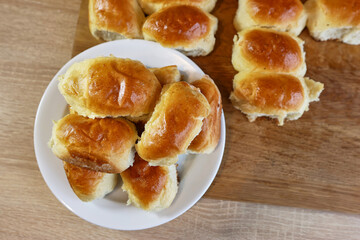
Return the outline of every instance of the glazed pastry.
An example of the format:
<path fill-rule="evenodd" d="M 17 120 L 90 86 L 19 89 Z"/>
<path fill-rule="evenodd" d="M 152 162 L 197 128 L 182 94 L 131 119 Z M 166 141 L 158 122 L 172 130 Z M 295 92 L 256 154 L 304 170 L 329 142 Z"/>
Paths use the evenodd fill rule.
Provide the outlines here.
<path fill-rule="evenodd" d="M 63 164 L 66 175 L 69 183 L 74 192 L 78 197 L 81 201 L 87 202 L 102 198 L 107 194 L 113 191 L 117 183 L 117 174 L 113 174 L 94 171 L 89 169 L 76 166 L 64 161 Z"/>
<path fill-rule="evenodd" d="M 140 141 L 136 145 L 136 150 L 142 159 L 146 160 L 152 165 L 171 165 L 176 163 L 179 154 L 185 153 L 192 140 L 198 135 L 201 130 L 203 119 L 209 115 L 210 111 L 210 106 L 207 100 L 204 96 L 198 89 L 185 82 L 176 82 L 178 83 L 168 84 L 163 88 L 160 100 L 151 116 L 150 120 L 146 123 L 144 132 L 142 133 Z"/>
<path fill-rule="evenodd" d="M 234 19 L 234 25 L 237 31 L 240 31 L 247 28 L 254 27 L 275 28 L 276 30 L 288 32 L 292 33 L 295 35 L 299 35 L 305 27 L 307 18 L 307 14 L 301 1 L 299 0 L 238 0 L 238 9 L 236 15 Z"/>
<path fill-rule="evenodd" d="M 200 89 L 201 93 L 205 96 L 209 103 L 211 108 L 210 113 L 207 117 L 203 119 L 203 123 L 201 132 L 197 135 L 188 148 L 188 151 L 192 153 L 206 153 L 208 154 L 214 151 L 219 142 L 221 131 L 221 125 L 222 103 L 221 94 L 213 80 L 209 76 L 205 75 L 204 77 L 198 80 L 191 82 L 192 85 Z"/>
<path fill-rule="evenodd" d="M 161 86 L 155 75 L 140 62 L 129 59 L 125 59 L 113 57 L 98 57 L 73 64 L 66 72 L 65 74 L 59 77 L 59 84 L 58 86 L 60 91 L 74 111 L 83 116 L 91 118 L 96 118 L 128 116 L 134 118 L 146 115 L 152 112 L 161 92 Z"/>
<path fill-rule="evenodd" d="M 312 80 L 308 78 L 296 77 L 292 75 L 273 73 L 247 72 L 242 72 L 235 75 L 233 83 L 233 91 L 230 97 L 234 107 L 246 114 L 250 122 L 255 121 L 257 117 L 267 116 L 278 120 L 280 126 L 284 124 L 284 119 L 295 120 L 301 117 L 304 111 L 308 111 L 309 103 L 315 101 L 319 101 L 319 96 L 323 89 L 323 84 Z"/>
<path fill-rule="evenodd" d="M 144 13 L 142 11 L 136 0 L 89 0 L 89 26 L 91 34 L 96 38 L 108 41 L 127 38 L 133 39 L 134 38 L 141 39 L 143 38 L 141 29 L 145 19 Z"/>
<path fill-rule="evenodd" d="M 214 36 L 217 29 L 217 25 L 218 21 L 216 17 L 196 7 L 192 6 L 181 5 L 179 6 L 167 7 L 149 16 L 143 26 L 143 33 L 145 40 L 155 41 L 161 44 L 162 46 L 178 50 L 189 56 L 204 56 L 209 54 L 213 50 L 215 43 L 215 38 Z"/>
<path fill-rule="evenodd" d="M 356 45 L 360 44 L 360 0 L 354 0 L 309 0 L 305 3 L 305 7 L 309 14 L 309 18 L 307 25 L 311 36 L 317 40 L 324 41 L 334 39 L 336 39 L 345 43 Z"/>
<path fill-rule="evenodd" d="M 138 138 L 136 129 L 133 123 L 121 118 L 113 119 L 109 118 L 101 119 L 91 119 L 75 114 L 69 114 L 60 120 L 54 123 L 51 139 L 49 145 L 55 155 L 62 160 L 80 167 L 84 167 L 96 171 L 111 173 L 120 173 L 132 165 L 134 154 L 134 148 L 135 142 Z"/>
<path fill-rule="evenodd" d="M 169 207 L 175 198 L 178 189 L 177 182 L 177 174 L 175 165 L 165 166 L 150 166 L 148 162 L 140 158 L 138 154 L 136 154 L 133 166 L 120 174 L 123 181 L 122 189 L 128 193 L 128 204 L 132 204 L 145 210 L 153 210 L 157 211 Z"/>
<path fill-rule="evenodd" d="M 306 72 L 305 55 L 303 48 L 304 42 L 303 40 L 290 34 L 269 29 L 257 28 L 251 28 L 240 32 L 237 36 L 234 37 L 234 43 L 232 57 L 232 64 L 237 71 L 250 71 L 273 72 L 289 73 L 298 76 L 304 76 Z"/>

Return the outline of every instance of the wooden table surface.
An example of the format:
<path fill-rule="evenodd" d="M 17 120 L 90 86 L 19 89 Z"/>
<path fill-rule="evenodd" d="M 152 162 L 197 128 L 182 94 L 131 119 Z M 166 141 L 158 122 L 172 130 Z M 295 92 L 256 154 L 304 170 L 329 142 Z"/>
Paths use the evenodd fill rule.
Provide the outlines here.
<path fill-rule="evenodd" d="M 207 199 L 201 199 L 195 206 L 178 218 L 164 225 L 151 229 L 130 232 L 105 229 L 86 222 L 72 213 L 53 196 L 41 176 L 36 161 L 33 148 L 33 129 L 36 110 L 42 95 L 47 85 L 59 68 L 71 58 L 78 14 L 81 0 L 14 0 L 10 1 L 0 1 L 0 109 L 1 113 L 0 138 L 0 159 L 2 166 L 0 170 L 0 239 L 104 239 L 108 238 L 131 239 L 274 239 L 360 239 L 360 216 L 295 208 L 280 207 L 250 203 Z"/>

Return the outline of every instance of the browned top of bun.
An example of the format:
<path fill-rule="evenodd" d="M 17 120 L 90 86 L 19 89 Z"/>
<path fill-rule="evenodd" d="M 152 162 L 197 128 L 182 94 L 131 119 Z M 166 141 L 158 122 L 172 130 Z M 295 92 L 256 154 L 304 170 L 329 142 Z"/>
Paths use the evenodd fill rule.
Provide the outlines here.
<path fill-rule="evenodd" d="M 89 195 L 93 194 L 96 190 L 97 185 L 101 182 L 103 177 L 105 173 L 94 171 L 89 169 L 76 166 L 67 162 L 63 161 L 63 163 L 66 175 L 71 187 L 78 192 L 85 195 Z"/>
<path fill-rule="evenodd" d="M 141 139 L 136 146 L 137 151 L 142 158 L 148 161 L 157 160 L 165 158 L 175 158 L 179 154 L 184 153 L 191 142 L 200 131 L 203 118 L 207 117 L 210 111 L 210 107 L 205 97 L 194 87 L 185 82 L 178 82 L 166 85 L 163 90 L 160 101 L 157 105 L 150 119 L 145 126 L 145 130 L 142 134 Z"/>
<path fill-rule="evenodd" d="M 244 79 L 235 85 L 234 92 L 235 96 L 239 99 L 247 101 L 252 105 L 264 110 L 265 114 L 269 108 L 269 110 L 278 109 L 290 111 L 297 109 L 302 106 L 305 98 L 304 89 L 299 79 L 292 75 L 280 74 L 258 74 L 254 73 L 249 75 Z"/>
<path fill-rule="evenodd" d="M 92 66 L 89 70 L 89 89 L 88 93 L 89 99 L 88 106 L 90 109 L 94 108 L 103 113 L 122 112 L 120 111 L 130 112 L 137 106 L 140 108 L 150 104 L 152 109 L 154 107 L 155 101 L 147 101 L 153 97 L 145 95 L 150 94 L 160 94 L 160 85 L 153 74 L 141 64 L 135 61 L 123 61 L 114 59 L 113 61 L 99 63 Z M 149 90 L 154 88 L 155 83 L 156 85 L 155 92 Z"/>
<path fill-rule="evenodd" d="M 203 38 L 207 35 L 210 30 L 211 26 L 210 18 L 207 15 L 207 14 L 197 7 L 184 5 L 179 5 L 165 8 L 151 15 L 146 21 L 143 27 L 143 32 L 150 34 L 155 38 L 157 42 L 161 43 L 163 45 L 173 45 L 177 43 L 183 43 L 188 44 L 195 40 Z"/>
<path fill-rule="evenodd" d="M 216 85 L 208 76 L 204 76 L 203 78 L 192 83 L 192 85 L 200 89 L 201 93 L 205 96 L 208 101 L 210 105 L 211 110 L 209 115 L 203 120 L 202 130 L 195 138 L 191 143 L 188 149 L 194 152 L 206 152 L 208 153 L 214 150 L 220 138 L 221 128 L 221 124 L 222 104 L 221 95 Z"/>
<path fill-rule="evenodd" d="M 331 18 L 338 21 L 342 22 L 344 24 L 349 25 L 353 25 L 355 26 L 360 25 L 360 0 L 320 0 L 321 6 L 322 7 L 324 12 Z"/>
<path fill-rule="evenodd" d="M 64 76 L 60 79 L 59 88 L 67 101 L 78 114 L 90 117 L 102 117 L 113 116 L 111 117 L 126 116 L 137 117 L 151 113 L 161 92 L 161 86 L 155 75 L 140 62 L 129 59 L 125 59 L 113 57 L 97 57 L 99 58 L 90 59 L 74 64 L 70 67 Z"/>
<path fill-rule="evenodd" d="M 303 10 L 303 5 L 300 0 L 249 0 L 248 3 L 249 10 L 249 14 L 256 20 L 261 22 L 265 22 L 268 24 L 277 24 L 292 21 L 298 18 Z"/>
<path fill-rule="evenodd" d="M 135 24 L 134 19 L 135 13 L 133 9 L 131 1 L 127 0 L 93 0 L 93 7 L 95 14 L 97 18 L 97 25 L 116 32 L 122 32 L 124 31 L 131 32 L 135 26 L 132 25 Z"/>
<path fill-rule="evenodd" d="M 140 200 L 142 205 L 146 208 L 148 204 L 156 200 L 166 185 L 168 174 L 164 167 L 158 166 L 150 166 L 148 162 L 140 158 L 138 154 L 135 154 L 135 160 L 132 166 L 120 174 L 123 179 L 125 178 L 129 185 L 130 183 L 132 188 L 132 193 Z"/>
<path fill-rule="evenodd" d="M 289 71 L 298 68 L 302 63 L 302 52 L 300 47 L 296 40 L 295 40 L 290 36 L 284 33 L 255 29 L 247 32 L 244 36 L 244 40 L 240 43 L 244 45 L 242 49 L 244 56 L 252 62 L 260 66 L 266 66 L 268 69 L 282 71 Z"/>
<path fill-rule="evenodd" d="M 69 114 L 55 124 L 55 131 L 52 136 L 54 143 L 53 149 L 59 158 L 63 160 L 79 166 L 101 171 L 114 173 L 123 171 L 128 167 L 131 148 L 133 147 L 137 138 L 137 133 L 134 125 L 130 122 L 122 118 L 114 119 L 110 118 L 98 119 L 91 119 L 75 114 Z M 65 147 L 67 152 L 63 151 L 61 146 Z"/>

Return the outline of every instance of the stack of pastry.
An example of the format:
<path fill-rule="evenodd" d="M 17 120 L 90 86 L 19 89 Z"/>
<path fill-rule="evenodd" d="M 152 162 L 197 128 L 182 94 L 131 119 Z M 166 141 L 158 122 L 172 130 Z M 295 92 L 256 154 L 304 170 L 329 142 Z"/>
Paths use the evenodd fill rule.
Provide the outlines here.
<path fill-rule="evenodd" d="M 136 0 L 89 0 L 89 27 L 91 32 L 94 37 L 108 41 L 126 38 L 143 38 L 146 40 L 155 41 L 166 47 L 178 50 L 189 56 L 203 56 L 208 54 L 212 51 L 215 44 L 215 34 L 218 22 L 217 18 L 209 13 L 215 6 L 216 0 L 199 0 L 195 1 L 191 0 L 139 0 L 140 6 Z M 149 15 L 146 19 L 143 11 Z"/>
<path fill-rule="evenodd" d="M 235 107 L 245 113 L 252 123 L 257 117 L 266 116 L 278 120 L 279 125 L 283 125 L 285 119 L 296 120 L 307 110 L 310 102 L 319 100 L 319 96 L 323 88 L 323 84 L 314 81 L 304 76 L 306 72 L 305 55 L 303 48 L 304 42 L 294 34 L 300 34 L 305 25 L 306 17 L 303 6 L 299 0 L 266 1 L 254 0 L 239 0 L 239 7 L 234 22 L 235 27 L 240 31 L 234 38 L 232 61 L 233 66 L 239 73 L 235 75 L 233 82 L 233 91 L 230 98 Z"/>
<path fill-rule="evenodd" d="M 177 182 L 176 163 L 179 155 L 186 153 L 211 153 L 217 146 L 220 136 L 220 118 L 222 110 L 221 96 L 214 82 L 207 76 L 191 83 L 181 81 L 180 73 L 176 66 L 148 69 L 138 61 L 113 57 L 100 57 L 73 64 L 59 80 L 59 89 L 72 109 L 69 114 L 55 123 L 49 145 L 56 156 L 64 161 L 64 168 L 70 184 L 76 195 L 83 201 L 89 201 L 103 197 L 114 189 L 117 182 L 117 176 L 120 172 L 123 183 L 122 189 L 130 195 L 128 203 L 147 210 L 159 210 L 170 206 L 177 192 Z M 135 126 L 145 124 L 143 132 Z"/>

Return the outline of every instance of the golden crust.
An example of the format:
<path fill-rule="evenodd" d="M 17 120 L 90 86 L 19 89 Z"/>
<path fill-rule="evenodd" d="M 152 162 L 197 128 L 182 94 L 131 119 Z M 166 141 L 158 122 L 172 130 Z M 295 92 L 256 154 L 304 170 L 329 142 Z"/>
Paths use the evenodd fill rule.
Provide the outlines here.
<path fill-rule="evenodd" d="M 300 34 L 304 28 L 306 24 L 307 15 L 303 5 L 300 0 L 239 0 L 238 9 L 235 16 L 234 20 L 234 24 L 235 28 L 239 31 L 251 27 L 258 27 L 275 28 L 278 30 L 283 31 L 290 32 L 296 35 Z"/>
<path fill-rule="evenodd" d="M 101 119 L 89 119 L 76 114 L 71 114 L 66 116 L 54 124 L 53 128 L 52 137 L 49 144 L 54 154 L 60 159 L 80 167 L 85 167 L 95 171 L 99 171 L 111 173 L 119 173 L 126 169 L 132 164 L 133 158 L 133 148 L 138 137 L 135 126 L 130 122 L 124 119 L 113 119 L 109 118 Z"/>
<path fill-rule="evenodd" d="M 201 94 L 199 90 L 185 82 L 178 82 L 165 86 L 162 92 L 160 101 L 157 105 L 150 119 L 145 126 L 145 129 L 141 136 L 141 140 L 136 145 L 136 149 L 141 158 L 150 162 L 151 165 L 170 165 L 176 162 L 179 154 L 185 153 L 191 142 L 201 130 L 202 120 L 210 114 L 210 106 L 205 97 Z"/>
<path fill-rule="evenodd" d="M 145 20 L 145 16 L 141 9 L 136 0 L 89 0 L 89 27 L 91 32 L 95 38 L 100 38 L 107 41 L 124 38 L 143 38 L 141 29 L 142 25 Z"/>
<path fill-rule="evenodd" d="M 273 25 L 280 24 L 284 22 L 295 21 L 298 19 L 304 9 L 302 4 L 300 0 L 249 0 L 248 2 L 249 14 L 258 22 L 264 22 L 268 24 Z"/>
<path fill-rule="evenodd" d="M 182 6 L 178 6 L 166 8 L 150 16 L 146 21 L 143 27 L 143 31 L 155 38 L 155 40 L 165 46 L 172 46 L 180 44 L 185 44 L 187 45 L 197 40 L 205 37 L 209 33 L 210 29 L 210 19 L 206 13 L 195 7 L 180 5 Z"/>
<path fill-rule="evenodd" d="M 94 59 L 89 59 L 72 65 L 63 76 L 59 78 L 59 89 L 69 104 L 78 114 L 92 118 L 97 117 L 117 117 L 122 116 L 139 117 L 148 114 L 152 112 L 160 94 L 161 86 L 154 74 L 144 66 L 141 62 L 128 59 L 124 59 L 113 57 L 99 57 Z"/>
<path fill-rule="evenodd" d="M 216 2 L 216 0 L 138 0 L 140 5 L 143 9 L 145 13 L 150 15 L 159 10 L 163 8 L 172 6 L 181 5 L 189 5 L 198 7 L 207 12 L 211 12 L 215 6 Z"/>
<path fill-rule="evenodd" d="M 129 196 L 129 203 L 132 203 L 136 206 L 146 210 L 158 210 L 169 207 L 175 197 L 177 190 L 176 170 L 174 165 L 170 166 L 150 166 L 149 163 L 140 158 L 138 154 L 136 154 L 133 166 L 120 174 L 123 181 L 123 190 L 128 192 Z"/>
<path fill-rule="evenodd" d="M 159 68 L 150 68 L 149 70 L 153 72 L 159 81 L 161 85 L 165 86 L 164 85 L 176 82 L 179 82 L 181 79 L 181 75 L 176 65 L 170 65 L 172 66 L 167 66 Z"/>
<path fill-rule="evenodd" d="M 332 23 L 337 23 L 341 26 L 360 26 L 360 1 L 358 0 L 330 0 L 332 1 L 326 0 L 319 0 L 318 3 L 320 6 L 321 10 L 324 14 L 328 16 Z"/>
<path fill-rule="evenodd" d="M 305 3 L 305 7 L 309 15 L 307 26 L 312 37 L 318 40 L 324 41 L 332 39 L 336 39 L 348 44 L 352 44 L 356 45 L 360 44 L 360 0 L 352 0 L 344 1 L 334 0 L 330 1 L 318 0 L 309 0 Z"/>
<path fill-rule="evenodd" d="M 284 119 L 297 120 L 308 108 L 309 102 L 318 100 L 318 97 L 323 89 L 323 84 L 314 82 L 314 81 L 296 77 L 292 75 L 273 73 L 249 72 L 251 73 L 241 72 L 234 76 L 234 89 L 230 97 L 234 106 L 239 109 L 247 115 L 250 121 L 254 121 L 257 117 L 266 116 L 278 119 L 279 125 L 283 125 Z M 311 81 L 309 85 L 308 81 Z"/>
<path fill-rule="evenodd" d="M 98 198 L 101 198 L 113 190 L 117 183 L 117 174 L 112 174 L 94 171 L 84 168 L 73 165 L 64 161 L 63 164 L 66 175 L 69 183 L 75 194 L 83 201 L 91 201 Z"/>
<path fill-rule="evenodd" d="M 196 87 L 200 89 L 201 93 L 205 96 L 209 103 L 211 109 L 210 113 L 203 121 L 201 132 L 197 135 L 188 148 L 189 151 L 195 153 L 209 153 L 213 152 L 217 145 L 219 141 L 221 132 L 221 122 L 222 106 L 222 102 L 221 95 L 216 85 L 210 77 L 206 75 L 199 80 L 192 82 L 191 84 Z"/>
<path fill-rule="evenodd" d="M 274 111 L 282 110 L 291 111 L 296 111 L 300 109 L 303 104 L 305 99 L 303 86 L 297 78 L 291 75 L 269 74 L 267 75 L 258 73 L 249 75 L 245 78 L 239 79 L 235 75 L 234 84 L 234 94 L 237 98 L 247 102 L 251 105 L 255 106 L 265 113 L 269 114 Z"/>
<path fill-rule="evenodd" d="M 268 29 L 256 28 L 252 28 L 240 32 L 237 37 L 234 38 L 234 44 L 232 58 L 232 62 L 235 69 L 239 71 L 251 71 L 274 72 L 291 73 L 300 76 L 304 76 L 306 71 L 305 56 L 303 49 L 303 41 L 300 39 L 287 33 L 277 31 Z"/>
<path fill-rule="evenodd" d="M 214 35 L 217 29 L 217 19 L 210 14 L 196 7 L 183 5 L 178 5 L 180 6 L 167 7 L 149 16 L 143 26 L 143 32 L 145 40 L 156 41 L 165 47 L 174 48 L 183 52 L 188 55 L 196 56 L 197 55 L 206 55 L 212 51 L 215 43 L 215 39 Z"/>

